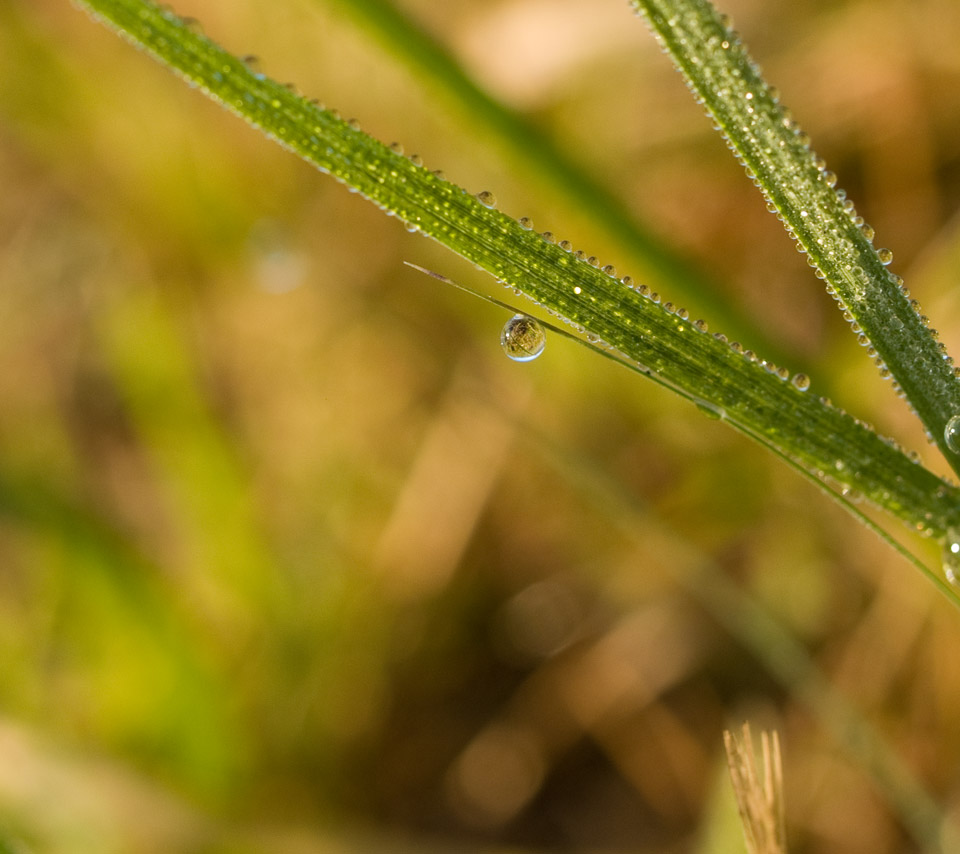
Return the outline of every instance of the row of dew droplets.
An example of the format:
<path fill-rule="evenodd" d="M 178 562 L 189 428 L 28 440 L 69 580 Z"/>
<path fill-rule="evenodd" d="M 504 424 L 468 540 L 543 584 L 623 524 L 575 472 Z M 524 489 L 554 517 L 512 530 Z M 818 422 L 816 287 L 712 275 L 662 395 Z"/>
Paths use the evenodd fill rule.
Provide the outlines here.
<path fill-rule="evenodd" d="M 747 76 L 753 77 L 754 89 L 744 86 L 743 97 L 746 104 L 745 111 L 752 126 L 740 129 L 757 142 L 761 140 L 762 122 L 759 105 L 764 96 L 773 107 L 774 115 L 796 145 L 805 152 L 821 183 L 834 190 L 845 211 L 864 237 L 872 242 L 875 230 L 857 213 L 853 202 L 847 199 L 844 189 L 836 189 L 837 174 L 827 169 L 826 161 L 811 148 L 809 136 L 799 125 L 789 110 L 781 104 L 778 90 L 766 84 L 759 66 L 746 52 L 729 16 L 721 15 L 719 19 L 721 33 L 711 33 L 707 42 L 743 63 L 741 69 L 735 63 L 731 73 L 738 84 L 745 84 Z M 704 99 L 691 75 L 685 71 L 683 77 L 696 102 L 702 105 L 729 148 L 752 182 L 764 195 L 768 210 L 776 215 L 795 244 L 798 252 L 806 254 L 807 249 L 798 238 L 793 228 L 733 140 Z M 665 39 L 653 24 L 645 9 L 635 4 L 636 10 L 646 21 L 664 52 L 670 52 Z M 882 265 L 887 266 L 893 262 L 893 252 L 885 247 L 875 250 Z M 884 379 L 889 379 L 891 374 L 875 350 L 870 353 Z M 848 273 L 860 283 L 867 278 L 862 268 L 848 265 Z M 776 155 L 774 148 L 783 149 L 787 143 L 782 138 L 764 151 L 770 158 Z M 815 269 L 817 277 L 825 280 L 826 274 L 813 258 L 808 258 L 808 264 Z M 675 14 L 665 22 L 671 28 L 677 28 L 682 19 Z M 862 333 L 853 317 L 848 312 L 845 316 L 857 333 Z M 839 303 L 842 299 L 831 286 L 826 289 Z M 801 219 L 814 216 L 814 211 L 800 210 Z M 694 66 L 700 67 L 705 63 L 695 54 L 692 60 Z M 892 275 L 891 279 L 902 287 L 902 279 Z M 688 42 L 685 34 L 676 38 L 683 44 Z M 894 382 L 895 391 L 902 396 L 901 388 Z M 912 307 L 919 313 L 919 307 L 913 302 Z M 928 319 L 920 316 L 925 325 Z"/>

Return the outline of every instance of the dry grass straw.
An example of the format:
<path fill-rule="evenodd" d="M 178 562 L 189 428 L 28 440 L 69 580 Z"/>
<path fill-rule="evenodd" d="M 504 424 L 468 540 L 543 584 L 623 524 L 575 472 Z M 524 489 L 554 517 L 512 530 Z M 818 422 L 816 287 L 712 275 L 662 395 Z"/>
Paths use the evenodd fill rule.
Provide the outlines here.
<path fill-rule="evenodd" d="M 755 750 L 749 724 L 745 723 L 742 729 L 742 739 L 737 739 L 731 731 L 724 731 L 724 740 L 734 793 L 736 798 L 743 827 L 748 854 L 786 854 L 786 846 L 783 801 L 783 778 L 779 739 L 777 733 L 761 732 L 762 777 L 757 767 Z"/>

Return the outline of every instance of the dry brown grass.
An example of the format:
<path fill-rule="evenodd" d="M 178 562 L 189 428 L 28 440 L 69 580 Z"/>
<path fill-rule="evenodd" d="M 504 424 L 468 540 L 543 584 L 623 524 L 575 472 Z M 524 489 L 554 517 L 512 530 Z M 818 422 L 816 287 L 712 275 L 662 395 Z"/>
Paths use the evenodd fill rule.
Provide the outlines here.
<path fill-rule="evenodd" d="M 762 732 L 760 738 L 762 760 L 758 769 L 755 747 L 749 723 L 744 723 L 739 740 L 729 729 L 723 733 L 731 779 L 741 818 L 748 854 L 787 854 L 784 817 L 783 773 L 778 732 Z"/>

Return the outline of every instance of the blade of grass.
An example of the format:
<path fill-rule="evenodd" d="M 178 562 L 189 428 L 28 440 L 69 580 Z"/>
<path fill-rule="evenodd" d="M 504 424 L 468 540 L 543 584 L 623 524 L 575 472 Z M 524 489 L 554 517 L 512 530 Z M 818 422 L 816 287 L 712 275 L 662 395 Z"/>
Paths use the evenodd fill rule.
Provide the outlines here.
<path fill-rule="evenodd" d="M 294 152 L 405 222 L 410 230 L 426 234 L 612 348 L 640 372 L 694 400 L 701 409 L 779 451 L 802 467 L 859 493 L 918 530 L 942 538 L 955 523 L 960 491 L 906 456 L 895 444 L 876 435 L 869 427 L 805 390 L 810 380 L 799 375 L 787 383 L 788 373 L 719 336 L 707 334 L 703 321 L 693 321 L 644 287 L 627 286 L 611 268 L 597 269 L 595 258 L 584 259 L 557 245 L 552 233 L 537 234 L 497 210 L 489 192 L 475 197 L 367 135 L 354 124 L 250 68 L 172 13 L 146 0 L 81 0 L 81 5 L 178 72 L 184 78 Z"/>
<path fill-rule="evenodd" d="M 809 140 L 766 82 L 727 20 L 706 0 L 630 0 L 646 20 L 730 146 L 781 221 L 842 306 L 854 332 L 864 337 L 884 377 L 893 376 L 896 389 L 906 398 L 954 470 L 960 473 L 960 442 L 949 442 L 945 433 L 949 420 L 960 414 L 960 384 L 950 360 L 897 277 L 888 270 L 892 251 L 873 248 L 873 229 L 859 217 L 843 191 L 835 190 L 837 178 L 811 148 Z"/>
<path fill-rule="evenodd" d="M 705 273 L 669 247 L 666 241 L 629 211 L 621 199 L 590 174 L 585 164 L 578 163 L 558 148 L 554 141 L 519 112 L 511 109 L 482 89 L 443 45 L 390 0 L 335 0 L 335 4 L 376 37 L 419 75 L 448 97 L 449 102 L 470 119 L 471 125 L 496 138 L 505 151 L 548 188 L 623 247 L 651 286 L 669 287 L 674 298 L 690 302 L 735 337 L 748 341 L 777 361 L 785 359 L 782 348 L 769 333 L 717 296 L 718 288 Z"/>

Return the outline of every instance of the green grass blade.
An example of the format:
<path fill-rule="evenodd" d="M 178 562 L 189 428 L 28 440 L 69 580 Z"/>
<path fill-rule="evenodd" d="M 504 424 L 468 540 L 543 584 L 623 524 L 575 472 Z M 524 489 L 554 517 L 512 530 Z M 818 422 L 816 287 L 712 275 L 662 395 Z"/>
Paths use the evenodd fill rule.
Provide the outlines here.
<path fill-rule="evenodd" d="M 731 334 L 749 342 L 777 361 L 785 358 L 781 345 L 736 308 L 718 298 L 718 288 L 705 274 L 669 247 L 664 240 L 627 209 L 622 200 L 591 176 L 584 165 L 576 163 L 526 117 L 506 106 L 478 86 L 446 48 L 390 0 L 335 0 L 336 4 L 354 18 L 428 82 L 448 96 L 450 103 L 471 120 L 471 124 L 497 140 L 511 156 L 554 193 L 621 245 L 651 286 L 668 287 L 675 299 L 688 301 Z"/>
<path fill-rule="evenodd" d="M 251 69 L 170 12 L 144 0 L 83 0 L 82 4 L 215 99 L 288 148 L 406 223 L 408 228 L 426 234 L 606 344 L 639 371 L 694 401 L 706 413 L 726 420 L 741 431 L 775 448 L 804 468 L 862 495 L 918 530 L 942 538 L 954 523 L 960 492 L 906 456 L 896 445 L 805 389 L 808 382 L 766 362 L 713 334 L 643 288 L 626 286 L 609 268 L 597 269 L 595 259 L 583 259 L 557 245 L 549 233 L 538 234 L 494 209 L 489 195 L 474 196 L 368 136 L 351 123 Z"/>
<path fill-rule="evenodd" d="M 855 333 L 864 336 L 883 375 L 893 379 L 955 471 L 960 472 L 960 442 L 950 448 L 944 433 L 949 420 L 960 413 L 960 385 L 950 361 L 897 277 L 887 269 L 893 255 L 889 250 L 873 248 L 873 230 L 858 216 L 843 192 L 835 190 L 836 177 L 810 147 L 810 142 L 761 75 L 727 20 L 706 0 L 631 0 L 632 5 L 642 14 L 730 145 L 787 229 L 843 307 Z"/>

